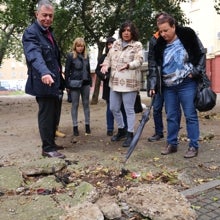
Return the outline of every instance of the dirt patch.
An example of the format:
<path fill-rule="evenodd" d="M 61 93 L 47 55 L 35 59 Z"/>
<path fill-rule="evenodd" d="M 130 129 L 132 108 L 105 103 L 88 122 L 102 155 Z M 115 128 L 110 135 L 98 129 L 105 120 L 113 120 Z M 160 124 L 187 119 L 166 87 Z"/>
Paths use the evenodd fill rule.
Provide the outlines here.
<path fill-rule="evenodd" d="M 105 112 L 106 106 L 104 101 L 100 99 L 98 105 L 91 105 L 91 128 L 92 134 L 86 136 L 82 106 L 80 104 L 79 117 L 79 129 L 80 137 L 72 138 L 71 104 L 67 102 L 65 96 L 63 100 L 62 115 L 59 129 L 68 135 L 64 138 L 57 138 L 57 144 L 61 144 L 66 147 L 62 152 L 66 155 L 68 160 L 73 161 L 80 161 L 82 171 L 90 170 L 90 177 L 87 172 L 82 178 L 93 184 L 112 184 L 120 186 L 127 184 L 124 179 L 119 177 L 122 168 L 129 170 L 131 176 L 136 182 L 147 181 L 151 181 L 174 182 L 180 190 L 194 186 L 218 177 L 220 169 L 220 137 L 219 133 L 220 117 L 220 107 L 219 103 L 212 111 L 199 114 L 201 137 L 200 145 L 201 145 L 198 157 L 191 159 L 184 159 L 183 156 L 187 148 L 187 141 L 184 117 L 182 119 L 182 128 L 179 133 L 180 137 L 179 151 L 175 154 L 166 156 L 161 156 L 160 151 L 165 143 L 165 139 L 155 143 L 151 143 L 147 141 L 148 137 L 153 134 L 154 128 L 152 116 L 145 126 L 143 132 L 135 150 L 125 165 L 124 164 L 127 148 L 121 147 L 122 142 L 112 143 L 110 137 L 106 135 L 106 125 Z M 19 166 L 25 162 L 37 159 L 41 157 L 41 143 L 38 130 L 37 119 L 37 115 L 38 107 L 35 101 L 35 97 L 26 96 L 0 96 L 0 110 L 1 114 L 0 129 L 0 145 L 1 149 L 0 164 L 2 166 L 15 165 Z M 142 102 L 148 106 L 151 100 L 147 98 L 145 92 L 141 94 L 142 98 Z M 136 115 L 136 129 L 141 118 L 141 113 Z M 96 172 L 99 167 L 102 171 L 103 176 L 97 176 Z M 181 184 L 175 182 L 177 178 L 181 180 Z M 104 169 L 110 169 L 105 175 Z M 115 131 L 118 129 L 115 124 Z M 76 180 L 80 177 L 76 175 Z"/>

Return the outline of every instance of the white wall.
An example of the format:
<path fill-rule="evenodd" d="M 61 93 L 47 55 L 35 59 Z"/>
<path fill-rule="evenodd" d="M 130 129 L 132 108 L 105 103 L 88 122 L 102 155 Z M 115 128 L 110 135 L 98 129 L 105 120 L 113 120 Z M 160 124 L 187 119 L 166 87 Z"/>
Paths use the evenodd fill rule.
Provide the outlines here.
<path fill-rule="evenodd" d="M 181 3 L 181 7 L 185 13 L 187 18 L 189 18 L 190 22 L 192 22 L 188 25 L 195 30 L 202 42 L 205 48 L 207 48 L 207 54 L 212 54 L 214 55 L 220 52 L 220 14 L 219 16 L 214 8 L 214 0 L 193 0 L 195 1 L 190 1 L 185 3 Z M 219 39 L 218 36 L 218 32 L 219 34 Z"/>

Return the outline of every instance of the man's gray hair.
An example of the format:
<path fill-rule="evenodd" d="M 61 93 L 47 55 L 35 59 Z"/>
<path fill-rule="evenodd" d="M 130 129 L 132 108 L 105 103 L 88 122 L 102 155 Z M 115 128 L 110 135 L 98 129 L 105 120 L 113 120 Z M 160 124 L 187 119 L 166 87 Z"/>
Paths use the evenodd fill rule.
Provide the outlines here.
<path fill-rule="evenodd" d="M 48 0 L 40 0 L 37 5 L 37 11 L 39 11 L 40 10 L 42 6 L 48 7 L 52 8 L 50 7 L 53 7 L 53 4 Z"/>

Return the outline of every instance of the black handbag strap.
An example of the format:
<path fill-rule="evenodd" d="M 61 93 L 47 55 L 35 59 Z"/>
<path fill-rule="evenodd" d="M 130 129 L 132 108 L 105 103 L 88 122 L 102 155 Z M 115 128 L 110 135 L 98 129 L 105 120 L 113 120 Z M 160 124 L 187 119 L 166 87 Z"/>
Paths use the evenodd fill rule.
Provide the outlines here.
<path fill-rule="evenodd" d="M 200 79 L 198 81 L 198 85 L 199 89 L 206 88 L 210 87 L 211 86 L 211 82 L 208 77 L 206 73 L 204 71 L 201 75 Z"/>

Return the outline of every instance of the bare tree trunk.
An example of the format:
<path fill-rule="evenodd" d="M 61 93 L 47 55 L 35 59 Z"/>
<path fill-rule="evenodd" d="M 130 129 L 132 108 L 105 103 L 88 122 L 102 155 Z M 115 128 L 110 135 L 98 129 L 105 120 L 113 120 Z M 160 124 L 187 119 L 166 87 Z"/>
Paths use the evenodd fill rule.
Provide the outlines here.
<path fill-rule="evenodd" d="M 98 100 L 100 88 L 101 80 L 97 76 L 96 74 L 95 86 L 91 102 L 91 105 L 97 104 L 98 102 Z M 98 60 L 99 60 L 102 54 L 105 43 L 103 42 L 99 42 L 98 44 L 97 42 L 98 50 Z"/>
<path fill-rule="evenodd" d="M 100 81 L 99 77 L 96 76 L 95 86 L 91 102 L 91 105 L 97 104 L 98 102 L 99 93 L 101 81 Z"/>

